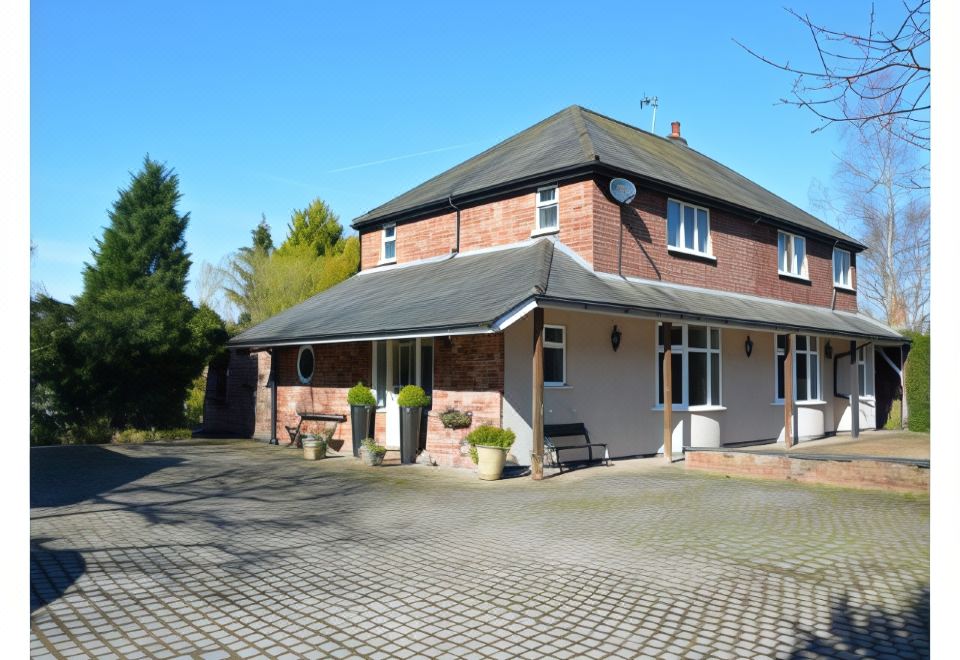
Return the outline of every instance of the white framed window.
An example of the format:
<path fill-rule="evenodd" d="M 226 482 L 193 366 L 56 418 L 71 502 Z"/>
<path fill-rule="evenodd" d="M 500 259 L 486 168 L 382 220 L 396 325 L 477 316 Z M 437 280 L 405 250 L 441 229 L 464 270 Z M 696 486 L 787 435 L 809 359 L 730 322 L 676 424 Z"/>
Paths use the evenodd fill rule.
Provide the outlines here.
<path fill-rule="evenodd" d="M 794 382 L 794 400 L 798 402 L 820 401 L 821 381 L 818 337 L 810 335 L 795 335 L 793 376 Z M 779 403 L 784 401 L 785 388 L 782 376 L 786 357 L 786 341 L 787 335 L 779 334 L 776 339 L 776 371 L 775 375 L 776 385 L 775 402 Z"/>
<path fill-rule="evenodd" d="M 684 252 L 707 256 L 712 256 L 712 248 L 709 227 L 709 209 L 672 199 L 668 199 L 667 220 L 667 238 L 668 248 Z"/>
<path fill-rule="evenodd" d="M 396 394 L 403 386 L 412 384 L 421 386 L 428 396 L 432 396 L 434 377 L 434 339 L 430 337 L 410 339 L 390 340 L 380 340 L 372 342 L 372 388 L 375 393 L 378 410 L 386 407 L 386 394 L 389 388 Z"/>
<path fill-rule="evenodd" d="M 778 235 L 778 270 L 780 274 L 804 279 L 808 279 L 808 271 L 805 244 L 805 237 L 780 231 Z"/>
<path fill-rule="evenodd" d="M 386 263 L 396 261 L 396 225 L 388 225 L 383 227 L 382 235 L 381 263 Z"/>
<path fill-rule="evenodd" d="M 544 335 L 543 342 L 543 360 L 544 386 L 564 386 L 566 382 L 566 335 L 565 326 L 553 325 L 545 325 L 543 331 Z"/>
<path fill-rule="evenodd" d="M 297 366 L 298 378 L 302 384 L 310 384 L 314 372 L 315 364 L 315 358 L 312 346 L 306 345 L 302 345 L 299 350 L 297 360 Z"/>
<path fill-rule="evenodd" d="M 721 340 L 719 328 L 700 325 L 674 324 L 671 329 L 672 365 L 672 404 L 679 406 L 695 407 L 702 406 L 722 406 L 721 375 Z M 663 406 L 663 381 L 664 341 L 662 324 L 658 324 L 657 337 L 657 404 Z"/>
<path fill-rule="evenodd" d="M 856 361 L 858 373 L 859 397 L 872 397 L 874 394 L 872 366 L 872 359 L 868 359 L 868 351 L 866 346 L 858 348 Z"/>
<path fill-rule="evenodd" d="M 559 230 L 558 186 L 554 185 L 537 189 L 536 206 L 536 222 L 535 233 L 540 232 L 544 233 Z"/>
<path fill-rule="evenodd" d="M 833 273 L 834 285 L 841 288 L 853 289 L 851 271 L 851 252 L 834 247 L 833 254 Z"/>

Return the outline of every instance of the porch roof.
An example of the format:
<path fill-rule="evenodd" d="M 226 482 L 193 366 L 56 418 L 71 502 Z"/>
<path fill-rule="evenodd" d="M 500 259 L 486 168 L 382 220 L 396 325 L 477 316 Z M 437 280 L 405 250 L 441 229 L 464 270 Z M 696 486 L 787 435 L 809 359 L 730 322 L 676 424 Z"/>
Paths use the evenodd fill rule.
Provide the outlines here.
<path fill-rule="evenodd" d="M 517 246 L 441 258 L 410 265 L 365 271 L 241 333 L 229 341 L 232 346 L 253 347 L 361 340 L 419 335 L 477 334 L 500 331 L 534 305 L 598 310 L 671 320 L 688 320 L 792 332 L 805 332 L 896 341 L 904 339 L 897 332 L 865 315 L 738 294 L 597 273 L 565 246 L 546 237 Z"/>

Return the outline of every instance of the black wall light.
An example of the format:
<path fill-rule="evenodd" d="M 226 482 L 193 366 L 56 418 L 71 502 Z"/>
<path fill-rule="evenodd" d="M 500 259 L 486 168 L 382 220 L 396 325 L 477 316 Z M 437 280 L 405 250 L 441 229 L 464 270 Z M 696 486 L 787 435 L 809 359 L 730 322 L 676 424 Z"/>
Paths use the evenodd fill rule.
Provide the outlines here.
<path fill-rule="evenodd" d="M 828 359 L 832 358 L 833 350 L 829 339 L 824 347 L 824 356 Z"/>
<path fill-rule="evenodd" d="M 745 351 L 748 358 L 751 356 L 753 348 L 753 343 L 749 335 L 748 336 L 745 342 Z"/>
<path fill-rule="evenodd" d="M 611 343 L 612 347 L 615 352 L 617 351 L 621 342 L 622 334 L 619 330 L 616 324 L 611 334 Z"/>

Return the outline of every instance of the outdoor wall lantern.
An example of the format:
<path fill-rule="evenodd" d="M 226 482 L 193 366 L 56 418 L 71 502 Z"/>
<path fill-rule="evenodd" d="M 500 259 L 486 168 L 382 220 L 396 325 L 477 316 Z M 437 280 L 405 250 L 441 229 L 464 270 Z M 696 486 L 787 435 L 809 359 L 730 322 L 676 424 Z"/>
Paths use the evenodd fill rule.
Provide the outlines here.
<path fill-rule="evenodd" d="M 832 358 L 832 354 L 833 352 L 832 347 L 829 340 L 825 343 L 824 350 L 824 356 L 828 359 Z"/>
<path fill-rule="evenodd" d="M 621 342 L 622 334 L 619 330 L 616 324 L 611 334 L 611 343 L 612 347 L 615 352 L 617 351 Z"/>
<path fill-rule="evenodd" d="M 748 336 L 745 342 L 745 351 L 748 358 L 751 356 L 753 348 L 753 343 L 749 335 Z"/>

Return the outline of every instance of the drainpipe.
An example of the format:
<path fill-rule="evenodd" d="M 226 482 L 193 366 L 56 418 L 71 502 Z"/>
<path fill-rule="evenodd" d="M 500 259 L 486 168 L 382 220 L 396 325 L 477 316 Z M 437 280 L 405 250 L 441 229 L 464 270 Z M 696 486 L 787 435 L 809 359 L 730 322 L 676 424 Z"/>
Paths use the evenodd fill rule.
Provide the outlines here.
<path fill-rule="evenodd" d="M 268 379 L 268 384 L 271 389 L 271 431 L 269 444 L 275 445 L 279 444 L 276 433 L 277 417 L 277 391 L 276 376 L 275 353 L 273 348 L 269 348 L 269 353 L 271 361 L 270 373 Z"/>
<path fill-rule="evenodd" d="M 448 202 L 450 206 L 456 210 L 456 223 L 455 242 L 455 246 L 452 251 L 454 254 L 459 253 L 460 245 L 460 235 L 461 221 L 460 208 L 453 204 L 452 199 L 452 195 L 448 195 Z"/>

